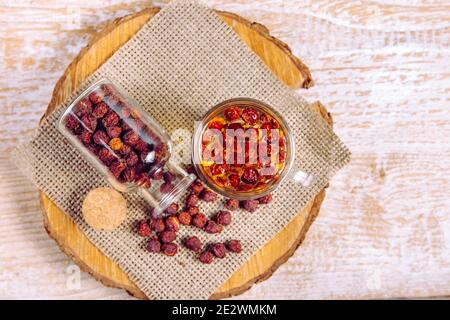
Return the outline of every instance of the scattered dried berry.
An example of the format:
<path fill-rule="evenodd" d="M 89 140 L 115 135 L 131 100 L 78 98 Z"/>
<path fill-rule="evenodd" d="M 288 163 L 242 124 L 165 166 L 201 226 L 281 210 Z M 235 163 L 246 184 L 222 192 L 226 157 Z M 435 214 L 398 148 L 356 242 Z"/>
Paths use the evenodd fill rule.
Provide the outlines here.
<path fill-rule="evenodd" d="M 205 225 L 207 221 L 207 217 L 203 214 L 197 214 L 193 216 L 192 220 L 192 224 L 197 227 L 199 228 L 203 228 Z"/>
<path fill-rule="evenodd" d="M 104 103 L 102 102 L 96 105 L 95 106 L 92 112 L 93 115 L 97 118 L 101 118 L 105 116 L 109 109 L 107 105 Z"/>
<path fill-rule="evenodd" d="M 209 264 L 212 263 L 213 259 L 214 259 L 214 255 L 210 252 L 209 251 L 205 251 L 200 254 L 198 259 L 201 260 L 199 261 L 205 264 Z"/>
<path fill-rule="evenodd" d="M 92 133 L 91 132 L 87 130 L 83 130 L 80 136 L 80 140 L 81 140 L 83 144 L 88 145 L 90 145 L 92 137 Z"/>
<path fill-rule="evenodd" d="M 98 156 L 101 161 L 107 165 L 108 165 L 115 159 L 116 159 L 115 155 L 107 148 L 103 147 L 98 152 Z"/>
<path fill-rule="evenodd" d="M 260 204 L 267 204 L 271 202 L 272 200 L 272 195 L 270 194 L 268 194 L 264 196 L 257 199 Z"/>
<path fill-rule="evenodd" d="M 232 217 L 231 212 L 223 210 L 218 212 L 215 217 L 215 221 L 219 224 L 226 226 L 230 224 L 232 219 Z"/>
<path fill-rule="evenodd" d="M 217 194 L 211 190 L 204 188 L 206 189 L 202 191 L 201 196 L 200 196 L 203 201 L 208 202 L 214 202 L 217 198 Z"/>
<path fill-rule="evenodd" d="M 200 195 L 204 188 L 203 184 L 198 180 L 197 180 L 193 182 L 190 187 L 191 192 L 196 195 Z"/>
<path fill-rule="evenodd" d="M 114 111 L 110 110 L 109 110 L 102 120 L 103 126 L 105 127 L 109 127 L 116 126 L 120 120 L 119 117 Z"/>
<path fill-rule="evenodd" d="M 175 186 L 171 183 L 163 183 L 160 187 L 160 192 L 163 193 L 169 193 L 174 187 Z"/>
<path fill-rule="evenodd" d="M 233 211 L 239 208 L 239 201 L 235 199 L 227 199 L 225 205 L 225 207 L 229 210 Z"/>
<path fill-rule="evenodd" d="M 170 214 L 168 215 L 173 215 L 177 213 L 179 209 L 179 205 L 177 203 L 173 203 L 171 204 L 165 209 L 165 213 Z"/>
<path fill-rule="evenodd" d="M 199 200 L 199 197 L 197 195 L 193 194 L 192 194 L 188 196 L 187 195 L 185 202 L 186 206 L 189 207 L 195 207 L 197 204 Z"/>
<path fill-rule="evenodd" d="M 158 239 L 157 237 L 151 237 L 147 243 L 146 249 L 148 252 L 155 253 L 159 253 L 161 250 L 161 243 Z"/>
<path fill-rule="evenodd" d="M 197 253 L 201 250 L 202 244 L 198 237 L 194 236 L 192 236 L 190 237 L 185 239 L 183 243 L 184 243 L 185 247 Z"/>
<path fill-rule="evenodd" d="M 160 233 L 159 234 L 159 239 L 164 243 L 169 243 L 175 240 L 176 238 L 176 232 L 172 231 L 164 231 Z"/>
<path fill-rule="evenodd" d="M 140 221 L 139 221 L 137 225 L 137 232 L 140 236 L 145 237 L 147 237 L 151 235 L 151 229 L 147 222 L 144 220 Z"/>
<path fill-rule="evenodd" d="M 126 164 L 121 161 L 115 160 L 117 161 L 113 161 L 109 167 L 110 172 L 117 178 L 119 178 L 121 174 L 126 168 Z"/>
<path fill-rule="evenodd" d="M 160 218 L 156 218 L 151 220 L 151 226 L 152 230 L 153 230 L 158 233 L 162 232 L 166 229 L 165 228 L 164 220 Z"/>
<path fill-rule="evenodd" d="M 224 258 L 226 255 L 226 250 L 227 252 L 225 245 L 221 243 L 215 243 L 210 245 L 209 244 L 208 250 L 214 254 L 217 258 Z"/>
<path fill-rule="evenodd" d="M 227 249 L 231 252 L 238 253 L 242 252 L 241 251 L 241 244 L 239 240 L 229 240 L 226 244 Z"/>
<path fill-rule="evenodd" d="M 106 128 L 106 131 L 110 138 L 115 138 L 119 137 L 122 131 L 122 128 L 118 126 L 111 126 Z"/>
<path fill-rule="evenodd" d="M 72 114 L 71 114 L 67 116 L 65 124 L 66 128 L 70 130 L 74 130 L 80 127 L 81 125 L 77 117 Z"/>
<path fill-rule="evenodd" d="M 128 145 L 133 146 L 139 141 L 139 137 L 137 133 L 131 130 L 125 133 L 123 137 L 123 142 L 127 144 Z"/>
<path fill-rule="evenodd" d="M 166 230 L 175 232 L 179 231 L 180 227 L 180 223 L 177 217 L 178 216 L 170 216 L 166 218 L 165 221 Z"/>
<path fill-rule="evenodd" d="M 112 150 L 117 151 L 121 150 L 123 145 L 122 140 L 121 142 L 120 138 L 114 138 L 110 140 L 108 144 L 111 148 Z"/>
<path fill-rule="evenodd" d="M 212 220 L 208 220 L 205 227 L 204 228 L 205 232 L 212 234 L 219 233 L 221 232 L 223 228 L 222 225 L 219 224 Z"/>
<path fill-rule="evenodd" d="M 187 210 L 190 215 L 193 216 L 199 213 L 199 208 L 196 206 L 192 206 L 194 207 L 188 207 Z"/>
<path fill-rule="evenodd" d="M 258 207 L 259 201 L 257 200 L 242 200 L 240 203 L 241 208 L 249 212 L 255 212 Z"/>
<path fill-rule="evenodd" d="M 229 182 L 232 187 L 237 188 L 240 182 L 240 177 L 238 175 L 234 174 L 233 174 L 228 177 Z"/>
<path fill-rule="evenodd" d="M 105 146 L 109 141 L 110 139 L 108 135 L 102 130 L 97 130 L 93 135 L 93 141 L 97 144 L 101 146 Z"/>
<path fill-rule="evenodd" d="M 173 256 L 177 253 L 178 247 L 176 244 L 172 243 L 164 243 L 161 248 L 162 249 L 162 253 L 168 256 Z"/>
<path fill-rule="evenodd" d="M 178 218 L 179 222 L 184 225 L 190 225 L 191 223 L 192 218 L 189 212 L 185 211 L 183 211 L 179 213 Z"/>

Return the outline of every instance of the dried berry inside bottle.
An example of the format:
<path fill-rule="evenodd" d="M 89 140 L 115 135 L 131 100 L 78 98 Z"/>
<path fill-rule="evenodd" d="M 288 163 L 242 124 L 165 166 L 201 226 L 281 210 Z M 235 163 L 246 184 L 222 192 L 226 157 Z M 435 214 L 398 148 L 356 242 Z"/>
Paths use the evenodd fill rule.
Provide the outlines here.
<path fill-rule="evenodd" d="M 168 158 L 168 147 L 161 136 L 141 114 L 141 112 L 131 105 L 123 95 L 111 83 L 104 83 L 97 86 L 80 97 L 63 119 L 65 128 L 80 140 L 89 152 L 107 167 L 110 173 L 121 183 L 130 183 L 142 186 L 150 187 L 150 178 L 152 174 L 164 165 Z"/>

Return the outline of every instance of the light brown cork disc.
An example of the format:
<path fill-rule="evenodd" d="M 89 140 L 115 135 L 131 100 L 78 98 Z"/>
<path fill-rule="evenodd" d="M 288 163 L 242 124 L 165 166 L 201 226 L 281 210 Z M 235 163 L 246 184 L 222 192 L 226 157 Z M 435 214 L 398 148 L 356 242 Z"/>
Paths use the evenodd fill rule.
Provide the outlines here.
<path fill-rule="evenodd" d="M 211 299 L 219 299 L 239 294 L 249 289 L 253 284 L 266 279 L 293 254 L 304 238 L 307 231 L 317 215 L 325 194 L 323 189 L 293 220 L 289 225 L 257 252 L 211 295 Z M 128 278 L 126 274 L 114 263 L 105 256 L 90 242 L 69 217 L 65 214 L 41 192 L 40 195 L 45 227 L 51 237 L 55 239 L 63 251 L 68 255 L 84 270 L 106 285 L 124 289 L 134 296 L 140 298 L 147 298 Z M 57 105 L 64 101 L 79 84 L 90 74 L 94 71 L 149 20 L 158 12 L 160 8 L 149 8 L 138 13 L 118 19 L 110 23 L 92 39 L 89 45 L 83 49 L 67 69 L 56 85 L 53 94 L 52 99 L 44 116 L 49 114 Z M 299 59 L 292 55 L 288 46 L 282 42 L 272 37 L 264 26 L 250 22 L 234 14 L 225 12 L 218 12 L 220 16 L 262 60 L 280 80 L 290 87 L 300 87 L 307 88 L 314 85 L 308 69 Z M 319 102 L 310 106 L 317 111 L 331 124 L 331 119 L 325 108 Z"/>

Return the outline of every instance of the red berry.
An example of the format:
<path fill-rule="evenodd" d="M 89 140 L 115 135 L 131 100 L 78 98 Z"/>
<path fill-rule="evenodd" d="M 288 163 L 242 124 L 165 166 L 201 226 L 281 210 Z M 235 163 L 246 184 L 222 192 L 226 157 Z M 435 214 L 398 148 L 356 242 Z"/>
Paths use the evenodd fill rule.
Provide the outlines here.
<path fill-rule="evenodd" d="M 209 123 L 208 126 L 209 129 L 214 129 L 221 130 L 224 126 L 224 124 L 222 122 L 218 121 L 213 121 Z"/>
<path fill-rule="evenodd" d="M 232 217 L 231 212 L 223 210 L 218 212 L 215 217 L 215 221 L 219 224 L 225 226 L 230 224 L 232 220 Z"/>
<path fill-rule="evenodd" d="M 204 228 L 205 232 L 212 234 L 219 233 L 221 232 L 223 228 L 222 225 L 219 224 L 212 220 L 208 220 L 206 225 Z"/>
<path fill-rule="evenodd" d="M 136 178 L 135 181 L 136 185 L 140 186 L 147 189 L 150 188 L 151 184 L 150 178 L 149 177 L 147 173 L 139 173 Z"/>
<path fill-rule="evenodd" d="M 89 129 L 91 131 L 95 131 L 95 130 L 97 127 L 97 119 L 92 114 L 88 114 L 82 117 L 82 124 L 83 124 L 85 128 Z"/>
<path fill-rule="evenodd" d="M 97 130 L 93 135 L 93 141 L 97 144 L 101 146 L 107 145 L 110 140 L 109 136 L 102 130 Z"/>
<path fill-rule="evenodd" d="M 151 224 L 151 229 L 158 233 L 163 232 L 165 229 L 165 225 L 163 219 L 159 218 L 155 219 L 152 219 Z"/>
<path fill-rule="evenodd" d="M 240 177 L 237 175 L 233 175 L 235 174 L 228 176 L 230 184 L 230 185 L 236 188 L 239 184 L 240 180 Z"/>
<path fill-rule="evenodd" d="M 164 212 L 170 215 L 173 215 L 177 213 L 179 209 L 179 205 L 177 203 L 173 203 L 171 204 L 166 208 Z"/>
<path fill-rule="evenodd" d="M 126 132 L 123 137 L 123 142 L 130 146 L 135 146 L 138 141 L 139 141 L 139 137 L 135 131 L 131 130 L 130 130 Z"/>
<path fill-rule="evenodd" d="M 176 232 L 172 231 L 164 231 L 160 233 L 159 234 L 159 239 L 164 243 L 168 243 L 173 242 L 176 238 Z"/>
<path fill-rule="evenodd" d="M 101 102 L 104 97 L 104 93 L 102 91 L 98 90 L 96 91 L 94 91 L 89 94 L 89 100 L 93 102 L 91 103 L 97 104 Z"/>
<path fill-rule="evenodd" d="M 192 216 L 193 216 L 199 213 L 199 208 L 196 206 L 192 206 L 194 207 L 188 207 L 188 209 L 187 209 L 189 214 Z"/>
<path fill-rule="evenodd" d="M 260 204 L 267 204 L 271 202 L 272 200 L 272 195 L 270 194 L 268 194 L 264 196 L 257 199 Z"/>
<path fill-rule="evenodd" d="M 203 185 L 200 181 L 196 180 L 191 184 L 190 189 L 193 194 L 200 195 L 200 193 L 204 190 L 204 186 Z"/>
<path fill-rule="evenodd" d="M 147 222 L 145 220 L 141 220 L 143 221 L 138 222 L 137 228 L 137 232 L 140 236 L 145 237 L 147 237 L 151 235 L 151 229 Z"/>
<path fill-rule="evenodd" d="M 138 163 L 139 159 L 137 155 L 134 151 L 131 151 L 126 155 L 125 160 L 127 164 L 127 166 L 132 167 L 134 166 Z"/>
<path fill-rule="evenodd" d="M 175 216 L 170 216 L 165 219 L 165 224 L 166 230 L 177 232 L 180 228 L 180 223 L 177 217 Z"/>
<path fill-rule="evenodd" d="M 240 202 L 240 206 L 245 210 L 249 212 L 255 212 L 258 207 L 259 201 L 257 200 L 244 200 Z"/>
<path fill-rule="evenodd" d="M 224 165 L 220 164 L 215 164 L 212 166 L 211 173 L 214 177 L 216 175 L 220 175 L 224 173 L 225 173 L 225 169 L 226 169 Z"/>
<path fill-rule="evenodd" d="M 95 105 L 94 109 L 92 112 L 93 115 L 98 118 L 101 118 L 106 115 L 106 114 L 109 110 L 108 106 L 103 102 L 99 103 L 100 104 Z"/>
<path fill-rule="evenodd" d="M 111 138 L 115 138 L 119 137 L 122 131 L 122 128 L 118 126 L 114 126 L 106 128 L 107 133 Z"/>
<path fill-rule="evenodd" d="M 226 255 L 226 250 L 227 252 L 225 245 L 221 243 L 214 243 L 216 244 L 211 244 L 208 249 L 211 252 L 218 258 L 224 258 Z"/>
<path fill-rule="evenodd" d="M 227 199 L 225 205 L 225 206 L 227 209 L 232 211 L 238 209 L 239 207 L 239 201 L 234 199 Z"/>
<path fill-rule="evenodd" d="M 184 240 L 184 243 L 185 247 L 197 253 L 199 252 L 202 246 L 202 244 L 198 237 L 194 236 L 193 236 Z"/>
<path fill-rule="evenodd" d="M 192 224 L 197 227 L 199 228 L 203 228 L 205 225 L 207 221 L 207 219 L 205 215 L 203 214 L 197 214 L 193 216 L 192 220 Z"/>
<path fill-rule="evenodd" d="M 189 212 L 187 211 L 181 211 L 183 212 L 179 213 L 178 218 L 179 222 L 184 225 L 190 225 L 191 223 L 192 218 Z"/>
<path fill-rule="evenodd" d="M 207 189 L 206 189 L 202 191 L 201 195 L 201 199 L 206 202 L 214 202 L 217 198 L 217 194 L 211 190 Z"/>
<path fill-rule="evenodd" d="M 92 136 L 92 134 L 91 132 L 87 130 L 83 130 L 80 136 L 80 138 L 83 144 L 88 145 L 90 145 Z"/>
<path fill-rule="evenodd" d="M 156 237 L 151 237 L 147 243 L 146 249 L 148 252 L 155 253 L 159 253 L 161 250 L 161 242 Z"/>
<path fill-rule="evenodd" d="M 187 196 L 185 202 L 187 207 L 195 207 L 197 204 L 199 200 L 199 197 L 197 195 L 193 194 Z"/>
<path fill-rule="evenodd" d="M 252 125 L 256 123 L 259 117 L 259 115 L 257 111 L 253 108 L 246 108 L 242 113 L 241 117 L 246 123 Z"/>
<path fill-rule="evenodd" d="M 77 104 L 75 108 L 75 114 L 79 117 L 81 117 L 92 112 L 92 105 L 91 101 L 86 98 L 82 98 Z"/>
<path fill-rule="evenodd" d="M 242 252 L 241 251 L 241 244 L 239 240 L 229 240 L 226 244 L 227 249 L 231 252 L 238 253 Z"/>
<path fill-rule="evenodd" d="M 162 253 L 168 256 L 173 256 L 177 253 L 178 247 L 176 244 L 172 243 L 164 243 L 161 248 L 162 249 Z"/>
<path fill-rule="evenodd" d="M 259 175 L 257 170 L 255 169 L 250 168 L 246 168 L 242 176 L 242 180 L 247 183 L 250 184 L 254 185 L 255 184 L 258 182 Z"/>
<path fill-rule="evenodd" d="M 240 115 L 240 108 L 236 107 L 230 107 L 224 111 L 224 114 L 227 119 L 227 120 L 232 121 L 239 119 Z"/>
<path fill-rule="evenodd" d="M 214 257 L 214 256 L 211 252 L 207 251 L 203 251 L 199 256 L 199 261 L 205 264 L 209 264 L 213 261 Z"/>

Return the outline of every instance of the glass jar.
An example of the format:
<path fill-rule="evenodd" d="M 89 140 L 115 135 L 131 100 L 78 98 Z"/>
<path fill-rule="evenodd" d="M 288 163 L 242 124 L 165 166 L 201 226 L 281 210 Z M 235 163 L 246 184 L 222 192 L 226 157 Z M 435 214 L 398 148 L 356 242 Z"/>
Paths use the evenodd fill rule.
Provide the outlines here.
<path fill-rule="evenodd" d="M 306 187 L 310 187 L 314 179 L 313 175 L 294 167 L 295 151 L 295 141 L 293 133 L 281 115 L 263 102 L 247 98 L 237 98 L 222 102 L 214 107 L 204 116 L 195 129 L 193 138 L 192 161 L 197 172 L 202 181 L 210 188 L 226 197 L 241 200 L 246 200 L 259 198 L 272 192 L 287 178 Z"/>
<path fill-rule="evenodd" d="M 58 129 L 85 157 L 97 170 L 103 174 L 114 188 L 122 192 L 139 192 L 149 203 L 154 209 L 154 215 L 161 215 L 166 208 L 180 197 L 195 179 L 195 175 L 189 174 L 178 165 L 170 161 L 172 146 L 171 140 L 163 128 L 146 112 L 121 88 L 107 79 L 101 79 L 82 92 L 69 106 L 59 120 Z"/>

